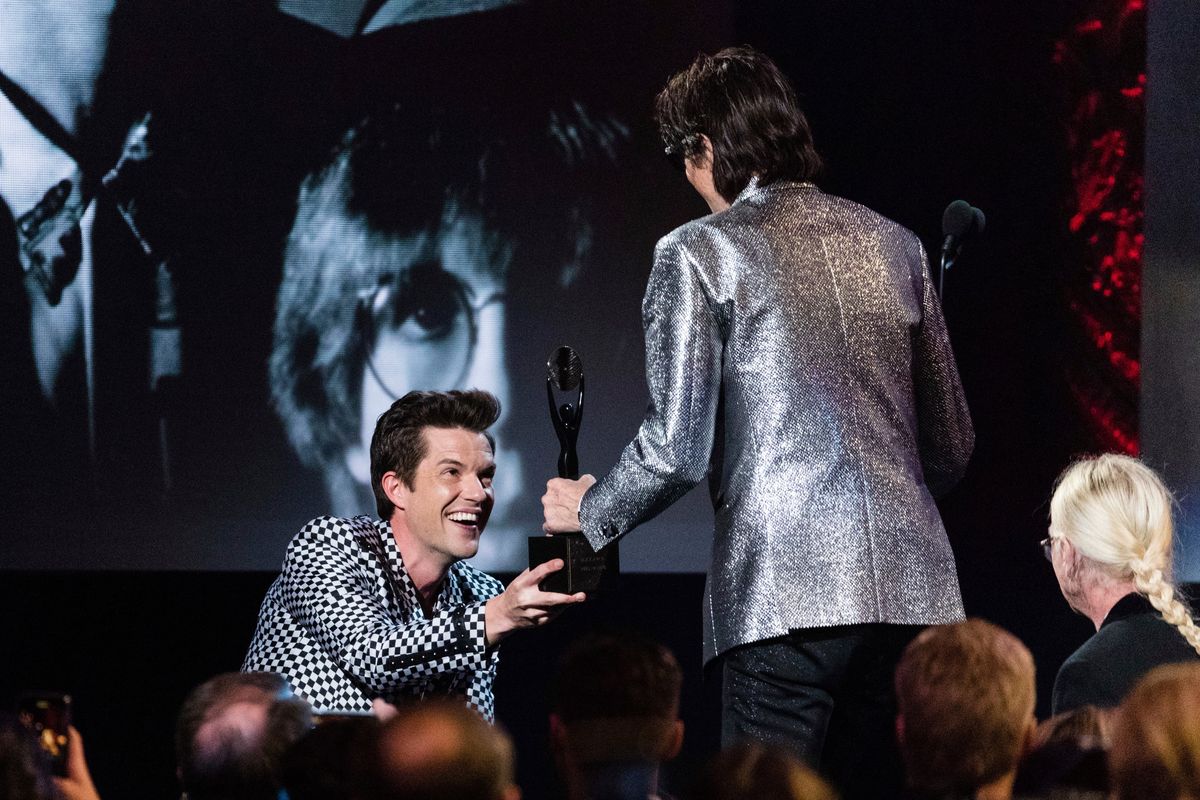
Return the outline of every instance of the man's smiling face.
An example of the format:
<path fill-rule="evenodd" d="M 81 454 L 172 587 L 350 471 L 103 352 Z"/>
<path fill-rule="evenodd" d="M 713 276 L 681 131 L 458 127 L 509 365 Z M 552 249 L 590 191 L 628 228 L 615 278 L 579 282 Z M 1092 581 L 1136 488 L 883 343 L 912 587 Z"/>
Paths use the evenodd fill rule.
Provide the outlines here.
<path fill-rule="evenodd" d="M 464 429 L 427 427 L 423 431 L 425 454 L 414 474 L 412 488 L 400 484 L 395 520 L 407 528 L 409 541 L 418 549 L 416 553 L 406 554 L 406 560 L 434 561 L 444 567 L 477 554 L 480 536 L 490 515 L 494 500 L 492 484 L 495 468 L 493 451 L 485 435 Z"/>

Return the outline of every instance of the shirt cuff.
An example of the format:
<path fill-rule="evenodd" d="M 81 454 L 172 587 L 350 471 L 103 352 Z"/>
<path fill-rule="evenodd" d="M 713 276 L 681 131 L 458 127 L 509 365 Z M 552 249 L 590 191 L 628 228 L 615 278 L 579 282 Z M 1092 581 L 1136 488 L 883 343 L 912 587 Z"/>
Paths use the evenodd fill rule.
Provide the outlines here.
<path fill-rule="evenodd" d="M 486 656 L 489 652 L 486 631 L 486 601 L 482 601 L 466 607 L 463 621 L 469 640 L 473 645 L 473 651 L 482 656 Z"/>
<path fill-rule="evenodd" d="M 598 507 L 603 507 L 603 490 L 600 483 L 596 483 L 581 497 L 579 515 L 580 530 L 588 541 L 592 548 L 597 551 L 620 536 L 622 532 L 615 524 L 603 524 L 599 517 L 602 513 Z"/>

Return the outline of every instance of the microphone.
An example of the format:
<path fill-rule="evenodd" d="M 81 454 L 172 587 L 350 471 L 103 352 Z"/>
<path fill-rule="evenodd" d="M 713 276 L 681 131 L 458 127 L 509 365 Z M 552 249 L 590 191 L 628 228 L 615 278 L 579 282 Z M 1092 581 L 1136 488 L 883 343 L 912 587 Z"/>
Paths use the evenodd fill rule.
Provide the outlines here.
<path fill-rule="evenodd" d="M 946 211 L 942 215 L 942 235 L 946 237 L 942 242 L 942 263 L 948 269 L 962 251 L 963 242 L 973 235 L 982 233 L 987 223 L 987 219 L 979 209 L 964 200 L 956 200 L 946 207 Z"/>
<path fill-rule="evenodd" d="M 956 261 L 961 253 L 964 242 L 972 236 L 980 234 L 984 231 L 987 221 L 983 212 L 962 199 L 954 201 L 947 206 L 943 215 L 943 230 L 944 238 L 942 247 L 938 280 L 938 295 L 943 296 L 944 274 Z"/>

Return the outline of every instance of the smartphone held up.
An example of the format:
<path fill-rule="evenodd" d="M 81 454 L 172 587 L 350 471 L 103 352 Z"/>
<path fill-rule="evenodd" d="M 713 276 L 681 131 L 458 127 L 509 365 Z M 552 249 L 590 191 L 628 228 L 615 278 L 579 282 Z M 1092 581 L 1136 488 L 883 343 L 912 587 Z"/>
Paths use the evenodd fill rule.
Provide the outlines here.
<path fill-rule="evenodd" d="M 71 722 L 71 697 L 67 693 L 50 691 L 25 692 L 18 700 L 17 709 L 18 718 L 35 734 L 41 747 L 50 758 L 53 774 L 65 777 L 67 773 L 68 733 Z"/>

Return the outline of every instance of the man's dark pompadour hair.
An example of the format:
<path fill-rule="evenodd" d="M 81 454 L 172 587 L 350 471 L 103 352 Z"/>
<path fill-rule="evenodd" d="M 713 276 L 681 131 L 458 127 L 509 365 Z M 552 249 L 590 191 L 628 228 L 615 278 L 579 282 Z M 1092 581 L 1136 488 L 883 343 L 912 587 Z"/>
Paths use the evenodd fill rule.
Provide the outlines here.
<path fill-rule="evenodd" d="M 426 445 L 423 433 L 425 428 L 459 428 L 483 434 L 494 450 L 494 438 L 486 431 L 499 418 L 501 407 L 499 400 L 491 393 L 480 390 L 453 390 L 444 392 L 412 391 L 397 400 L 377 420 L 370 447 L 371 478 L 378 514 L 382 520 L 389 520 L 395 507 L 383 490 L 381 481 L 384 474 L 392 470 L 408 488 L 412 489 L 417 467 L 426 454 Z"/>
<path fill-rule="evenodd" d="M 687 159 L 703 155 L 702 135 L 709 137 L 713 148 L 713 174 L 716 191 L 731 203 L 755 175 L 762 186 L 783 180 L 806 181 L 816 178 L 823 164 L 815 149 L 809 123 L 800 108 L 792 85 L 769 58 L 751 47 L 725 48 L 714 55 L 700 54 L 688 68 L 672 77 L 656 99 L 655 117 L 664 146 Z"/>

